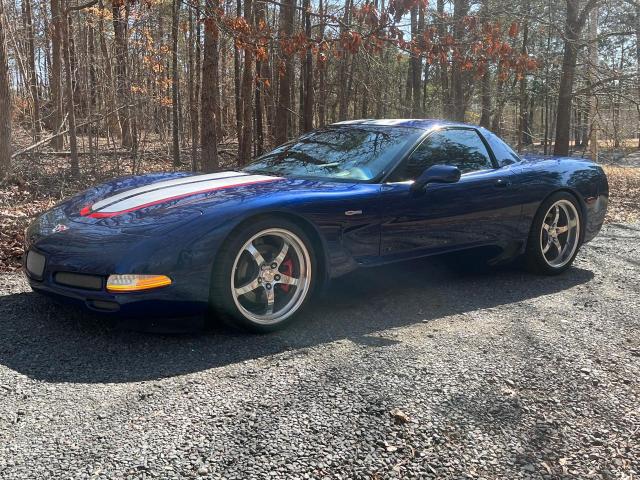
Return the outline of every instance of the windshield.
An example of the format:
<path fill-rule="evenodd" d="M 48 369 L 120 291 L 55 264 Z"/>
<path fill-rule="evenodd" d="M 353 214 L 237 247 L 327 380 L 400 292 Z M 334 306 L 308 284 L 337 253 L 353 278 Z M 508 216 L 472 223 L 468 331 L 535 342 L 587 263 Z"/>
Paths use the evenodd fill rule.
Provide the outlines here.
<path fill-rule="evenodd" d="M 382 175 L 399 155 L 415 142 L 424 131 L 408 127 L 382 127 L 353 125 L 351 126 L 332 126 L 311 132 L 292 142 L 287 143 L 258 158 L 244 169 L 245 172 L 267 174 L 288 177 L 295 177 L 361 181 L 370 181 Z"/>

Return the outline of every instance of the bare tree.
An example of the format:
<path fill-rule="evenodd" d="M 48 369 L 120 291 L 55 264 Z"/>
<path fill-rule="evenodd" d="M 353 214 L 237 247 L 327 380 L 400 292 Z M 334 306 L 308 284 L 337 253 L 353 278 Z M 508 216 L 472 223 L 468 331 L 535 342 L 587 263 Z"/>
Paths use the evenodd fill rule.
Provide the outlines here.
<path fill-rule="evenodd" d="M 581 0 L 566 0 L 566 16 L 564 34 L 565 38 L 563 59 L 558 98 L 556 120 L 556 128 L 554 150 L 554 155 L 569 155 L 570 134 L 571 108 L 573 95 L 573 90 L 578 52 L 583 28 L 590 13 L 597 5 L 599 0 L 587 0 L 586 4 L 581 8 Z"/>
<path fill-rule="evenodd" d="M 28 53 L 27 53 L 29 72 L 29 82 L 32 104 L 32 111 L 33 133 L 35 141 L 40 140 L 41 129 L 40 116 L 40 95 L 38 85 L 38 79 L 35 56 L 35 46 L 33 20 L 31 0 L 22 0 L 23 16 L 23 23 L 27 38 Z"/>
<path fill-rule="evenodd" d="M 11 149 L 11 115 L 12 111 L 11 104 L 11 94 L 9 86 L 9 75 L 5 36 L 6 27 L 3 0 L 0 0 L 0 180 L 5 177 L 10 167 Z"/>
<path fill-rule="evenodd" d="M 339 120 L 343 120 L 347 119 L 349 98 L 351 89 L 347 77 L 347 73 L 350 58 L 349 53 L 346 49 L 343 49 L 338 68 L 338 78 L 337 78 L 339 85 L 338 93 L 339 101 Z M 349 17 L 353 0 L 346 0 L 344 10 L 341 26 L 341 36 L 345 36 L 348 32 L 346 27 L 349 23 Z"/>
<path fill-rule="evenodd" d="M 68 120 L 69 142 L 70 145 L 71 175 L 75 177 L 79 176 L 79 165 L 77 139 L 75 112 L 74 92 L 73 85 L 73 70 L 71 64 L 71 57 L 69 33 L 68 10 L 66 0 L 63 0 L 61 5 L 62 17 L 62 26 L 61 31 L 63 59 L 66 77 L 65 85 L 66 107 L 66 113 Z"/>
<path fill-rule="evenodd" d="M 252 153 L 253 135 L 253 120 L 254 66 L 254 57 L 251 49 L 245 49 L 244 56 L 244 65 L 241 94 L 243 99 L 242 128 L 241 136 L 239 146 L 239 164 L 244 165 L 250 161 Z M 248 25 L 253 24 L 253 9 L 252 0 L 245 0 L 244 5 L 244 17 Z"/>
<path fill-rule="evenodd" d="M 486 128 L 490 127 L 491 110 L 492 106 L 491 95 L 491 73 L 489 68 L 485 64 L 485 69 L 481 81 L 481 116 L 479 124 Z M 481 6 L 481 18 L 485 23 L 490 19 L 490 14 L 489 0 L 483 0 Z"/>
<path fill-rule="evenodd" d="M 313 111 L 314 101 L 313 78 L 313 55 L 310 47 L 307 47 L 304 60 L 302 77 L 304 94 L 303 111 L 303 125 L 302 132 L 309 132 L 313 127 Z M 311 31 L 310 0 L 304 0 L 303 5 L 304 27 L 307 38 L 311 38 L 312 33 Z"/>
<path fill-rule="evenodd" d="M 243 96 L 242 98 L 241 89 L 242 61 L 240 48 L 234 42 L 234 74 L 235 106 L 236 130 L 236 138 L 240 141 L 242 133 Z M 236 14 L 239 19 L 242 14 L 242 0 L 236 0 Z"/>
<path fill-rule="evenodd" d="M 451 105 L 451 97 L 448 76 L 448 64 L 445 58 L 441 58 L 439 62 L 440 78 L 441 104 L 441 113 L 442 117 L 446 117 L 450 114 L 452 106 Z M 447 33 L 447 29 L 445 21 L 445 12 L 444 10 L 445 4 L 444 0 L 437 0 L 437 15 L 436 19 L 437 23 L 438 35 L 443 39 Z"/>
<path fill-rule="evenodd" d="M 465 91 L 465 75 L 462 70 L 460 61 L 454 59 L 452 63 L 451 81 L 452 87 L 453 120 L 464 121 L 466 108 Z M 454 40 L 458 42 L 462 42 L 465 30 L 463 24 L 463 20 L 469 11 L 469 0 L 454 0 L 454 10 L 453 14 L 454 28 Z"/>
<path fill-rule="evenodd" d="M 178 53 L 178 27 L 180 8 L 180 0 L 173 0 L 172 5 L 172 23 L 171 28 L 172 50 L 172 149 L 173 163 L 174 167 L 178 167 L 180 163 L 179 103 L 179 76 Z"/>
<path fill-rule="evenodd" d="M 594 91 L 592 91 L 592 86 L 595 80 L 598 63 L 597 36 L 598 14 L 598 9 L 597 7 L 592 10 L 589 21 L 589 56 L 588 75 L 587 82 L 590 89 L 589 96 L 589 106 L 588 110 L 589 118 L 589 140 L 590 154 L 592 159 L 597 160 L 598 154 L 598 126 L 597 115 L 598 111 L 597 102 Z"/>
<path fill-rule="evenodd" d="M 217 170 L 219 165 L 217 142 L 217 134 L 215 113 L 216 109 L 215 90 L 215 68 L 217 62 L 218 48 L 218 37 L 219 31 L 214 17 L 215 13 L 211 8 L 207 8 L 206 15 L 204 33 L 204 47 L 202 67 L 201 112 L 201 152 L 202 166 L 205 172 L 211 172 Z"/>
<path fill-rule="evenodd" d="M 121 142 L 123 147 L 134 147 L 134 140 L 131 122 L 130 101 L 128 82 L 128 37 L 127 28 L 128 16 L 127 5 L 124 0 L 112 0 L 112 8 L 115 50 L 115 66 L 116 100 L 119 108 L 121 107 L 120 114 Z"/>
<path fill-rule="evenodd" d="M 276 108 L 275 131 L 275 143 L 280 144 L 286 142 L 289 136 L 291 105 L 292 60 L 288 54 L 281 50 L 280 54 L 283 65 L 278 67 L 279 83 L 279 94 Z M 295 0 L 283 0 L 280 7 L 280 31 L 283 36 L 290 36 L 293 32 L 294 10 L 294 4 Z"/>
<path fill-rule="evenodd" d="M 326 95 L 326 59 L 321 66 L 319 64 L 318 75 L 318 97 L 320 97 L 320 101 L 318 101 L 318 120 L 319 126 L 323 126 L 326 122 L 326 105 L 325 101 Z M 325 9 L 323 0 L 319 0 L 319 7 L 320 21 L 318 35 L 318 43 L 321 43 L 322 39 L 324 39 L 326 26 L 324 16 Z M 323 52 L 322 55 L 326 55 Z"/>
<path fill-rule="evenodd" d="M 200 8 L 199 0 L 196 8 L 195 23 L 194 20 L 194 9 L 189 9 L 189 27 L 188 50 L 188 64 L 189 68 L 188 83 L 189 111 L 191 142 L 191 167 L 193 171 L 197 170 L 198 165 L 199 129 L 199 110 L 198 106 L 199 100 L 199 71 L 201 67 L 200 62 L 200 20 L 199 16 Z"/>
<path fill-rule="evenodd" d="M 60 0 L 51 0 L 50 4 L 52 19 L 51 24 L 52 28 L 51 37 L 51 44 L 52 48 L 51 57 L 51 74 L 49 79 L 53 111 L 52 116 L 53 117 L 52 128 L 55 131 L 62 130 L 63 112 L 62 83 L 62 77 L 61 73 L 62 69 L 61 43 L 62 33 L 62 17 L 60 7 Z M 51 145 L 54 149 L 59 150 L 63 149 L 64 139 L 63 135 L 52 137 Z"/>

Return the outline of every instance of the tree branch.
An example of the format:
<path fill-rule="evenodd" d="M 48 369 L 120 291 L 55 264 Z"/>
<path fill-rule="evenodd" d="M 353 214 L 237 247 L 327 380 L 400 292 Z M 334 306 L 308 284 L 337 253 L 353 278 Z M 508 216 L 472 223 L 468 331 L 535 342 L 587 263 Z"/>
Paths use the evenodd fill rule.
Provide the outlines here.
<path fill-rule="evenodd" d="M 89 8 L 97 4 L 99 0 L 92 0 L 84 4 L 73 6 L 68 6 L 65 11 L 67 14 L 72 11 L 79 11 L 84 9 Z"/>

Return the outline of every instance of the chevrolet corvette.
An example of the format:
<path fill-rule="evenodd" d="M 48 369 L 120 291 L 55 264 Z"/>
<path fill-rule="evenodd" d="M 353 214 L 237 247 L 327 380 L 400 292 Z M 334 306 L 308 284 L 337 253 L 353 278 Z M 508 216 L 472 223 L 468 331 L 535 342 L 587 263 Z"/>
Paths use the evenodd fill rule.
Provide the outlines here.
<path fill-rule="evenodd" d="M 601 167 L 587 159 L 520 156 L 496 135 L 481 127 L 437 120 L 358 120 L 333 124 L 306 134 L 258 158 L 242 169 L 205 174 L 161 173 L 124 177 L 87 189 L 39 216 L 27 229 L 24 269 L 33 290 L 79 303 L 96 312 L 128 316 L 180 315 L 205 312 L 238 328 L 263 332 L 282 327 L 298 314 L 314 294 L 331 280 L 358 268 L 454 252 L 472 252 L 485 247 L 491 247 L 490 265 L 519 260 L 536 274 L 556 275 L 569 269 L 581 245 L 593 239 L 602 226 L 608 203 L 608 182 Z"/>

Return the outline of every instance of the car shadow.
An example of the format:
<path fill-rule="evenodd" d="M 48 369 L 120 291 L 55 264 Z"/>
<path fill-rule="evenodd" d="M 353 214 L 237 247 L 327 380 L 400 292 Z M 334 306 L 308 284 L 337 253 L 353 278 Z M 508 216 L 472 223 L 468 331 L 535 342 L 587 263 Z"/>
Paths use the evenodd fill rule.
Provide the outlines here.
<path fill-rule="evenodd" d="M 0 364 L 31 378 L 47 382 L 95 383 L 144 381 L 191 373 L 254 359 L 265 358 L 286 351 L 291 355 L 307 353 L 307 348 L 345 339 L 370 347 L 384 347 L 398 341 L 383 334 L 385 330 L 436 320 L 452 315 L 518 302 L 564 290 L 591 281 L 593 272 L 575 267 L 558 277 L 538 277 L 513 269 L 496 270 L 485 274 L 462 274 L 449 270 L 441 262 L 426 259 L 397 265 L 363 269 L 338 279 L 295 322 L 282 331 L 266 335 L 254 335 L 234 332 L 218 327 L 204 333 L 181 335 L 153 334 L 118 328 L 87 312 L 60 305 L 32 292 L 7 295 L 0 298 Z"/>

